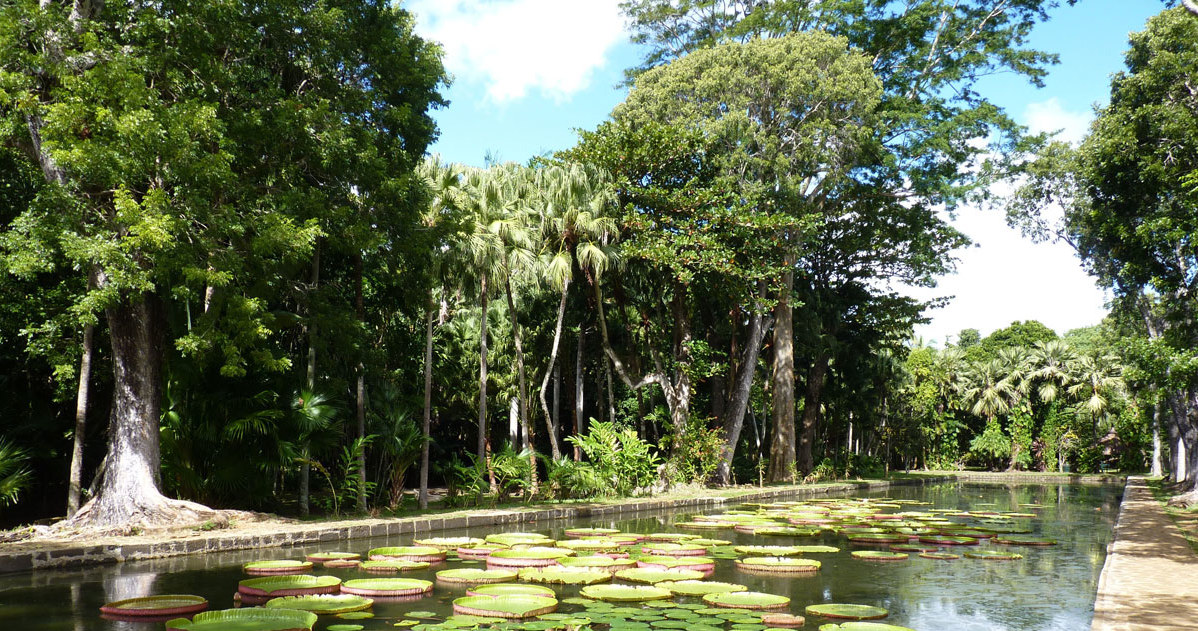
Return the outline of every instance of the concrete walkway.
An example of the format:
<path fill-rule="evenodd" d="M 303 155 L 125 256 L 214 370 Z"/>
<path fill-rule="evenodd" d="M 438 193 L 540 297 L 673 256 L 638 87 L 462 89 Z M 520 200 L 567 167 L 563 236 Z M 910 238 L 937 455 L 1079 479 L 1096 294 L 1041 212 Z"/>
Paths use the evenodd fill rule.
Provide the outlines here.
<path fill-rule="evenodd" d="M 1108 553 L 1100 580 L 1091 631 L 1198 630 L 1198 558 L 1150 490 L 1142 477 L 1129 477 L 1115 530 L 1115 538 Z"/>

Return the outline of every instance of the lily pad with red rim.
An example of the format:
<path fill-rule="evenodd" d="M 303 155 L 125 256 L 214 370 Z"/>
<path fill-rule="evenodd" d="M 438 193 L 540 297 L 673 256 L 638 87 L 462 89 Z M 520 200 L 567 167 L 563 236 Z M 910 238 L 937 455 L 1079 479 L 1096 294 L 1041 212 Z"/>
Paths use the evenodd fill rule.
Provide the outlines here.
<path fill-rule="evenodd" d="M 433 588 L 433 582 L 425 580 L 406 578 L 372 578 L 370 579 L 355 579 L 347 581 L 341 584 L 341 593 L 365 596 L 398 597 L 418 596 L 431 592 Z"/>
<path fill-rule="evenodd" d="M 783 574 L 812 573 L 818 571 L 823 564 L 819 561 L 811 559 L 791 557 L 750 557 L 736 560 L 735 564 L 738 570 L 754 573 Z"/>
<path fill-rule="evenodd" d="M 539 583 L 548 583 L 582 585 L 610 582 L 612 578 L 612 571 L 602 568 L 555 566 L 539 567 L 523 568 L 519 570 L 519 579 Z"/>
<path fill-rule="evenodd" d="M 492 584 L 473 586 L 466 591 L 468 596 L 487 596 L 491 597 L 520 595 L 556 598 L 556 594 L 553 589 L 537 585 L 510 583 Z"/>
<path fill-rule="evenodd" d="M 704 572 L 693 570 L 639 567 L 621 570 L 615 573 L 615 577 L 622 580 L 639 583 L 652 584 L 667 581 L 696 580 L 704 577 Z"/>
<path fill-rule="evenodd" d="M 919 542 L 938 545 L 979 545 L 979 539 L 971 537 L 938 535 L 919 536 Z"/>
<path fill-rule="evenodd" d="M 290 575 L 246 579 L 239 582 L 238 590 L 242 594 L 253 596 L 267 596 L 271 597 L 295 595 L 303 595 L 337 593 L 340 589 L 341 579 L 333 576 Z"/>
<path fill-rule="evenodd" d="M 888 617 L 888 611 L 883 608 L 874 606 L 857 604 L 827 603 L 810 605 L 805 608 L 806 615 L 814 615 L 834 619 L 857 620 L 874 620 Z"/>
<path fill-rule="evenodd" d="M 672 593 L 668 590 L 648 585 L 616 585 L 594 585 L 583 587 L 580 594 L 584 597 L 603 601 L 620 602 L 634 602 L 667 599 L 672 597 Z"/>
<path fill-rule="evenodd" d="M 512 596 L 467 596 L 453 600 L 453 609 L 455 614 L 511 619 L 518 619 L 529 618 L 551 613 L 557 609 L 558 602 L 555 598 L 534 596 L 516 595 Z"/>
<path fill-rule="evenodd" d="M 459 537 L 436 537 L 416 539 L 413 542 L 415 546 L 426 547 L 434 547 L 446 551 L 451 550 L 455 550 L 460 547 L 484 543 L 484 540 L 476 537 L 461 536 Z"/>
<path fill-rule="evenodd" d="M 800 628 L 805 626 L 805 617 L 796 615 L 779 613 L 763 614 L 761 621 L 767 628 Z"/>
<path fill-rule="evenodd" d="M 920 557 L 935 560 L 955 560 L 960 559 L 960 555 L 944 552 L 924 552 L 919 554 Z"/>
<path fill-rule="evenodd" d="M 427 562 L 432 563 L 444 561 L 447 555 L 445 551 L 439 548 L 430 546 L 400 546 L 396 547 L 383 547 L 370 550 L 368 555 L 371 560 L 403 560 L 417 562 Z"/>
<path fill-rule="evenodd" d="M 790 603 L 790 599 L 784 596 L 762 592 L 741 591 L 735 592 L 708 594 L 702 597 L 703 601 L 712 606 L 729 608 L 761 610 L 786 608 Z"/>
<path fill-rule="evenodd" d="M 322 594 L 324 595 L 288 596 L 273 598 L 265 603 L 264 607 L 268 609 L 289 609 L 307 611 L 320 614 L 335 614 L 361 611 L 370 608 L 373 604 L 373 599 L 351 594 Z"/>
<path fill-rule="evenodd" d="M 309 570 L 313 567 L 313 562 L 309 561 L 289 560 L 266 560 L 247 563 L 243 565 L 243 569 L 247 574 L 258 575 L 292 574 L 305 572 Z"/>
<path fill-rule="evenodd" d="M 432 565 L 428 562 L 423 562 L 399 560 L 372 560 L 359 563 L 358 569 L 373 573 L 394 573 L 404 571 L 410 571 L 427 569 Z"/>
<path fill-rule="evenodd" d="M 1049 546 L 1056 545 L 1057 541 L 1053 539 L 1029 536 L 1017 535 L 1003 535 L 994 538 L 994 542 L 1005 545 L 1028 546 Z"/>
<path fill-rule="evenodd" d="M 854 551 L 851 553 L 852 557 L 857 559 L 876 562 L 891 562 L 904 561 L 908 559 L 908 554 L 901 552 L 896 552 L 877 550 L 865 550 L 863 551 Z"/>
<path fill-rule="evenodd" d="M 152 616 L 176 616 L 196 613 L 207 609 L 209 602 L 202 596 L 178 594 L 167 594 L 120 600 L 108 603 L 100 608 L 101 612 L 109 615 L 125 617 Z"/>
<path fill-rule="evenodd" d="M 456 568 L 436 572 L 436 579 L 441 582 L 450 583 L 482 584 L 487 583 L 499 583 L 517 580 L 517 575 L 516 571 L 497 569 L 465 568 Z"/>
<path fill-rule="evenodd" d="M 969 551 L 964 553 L 964 557 L 973 559 L 994 560 L 1006 561 L 1007 560 L 1018 560 L 1023 558 L 1023 555 L 1016 553 L 997 550 L 978 550 L 976 551 Z"/>
<path fill-rule="evenodd" d="M 700 596 L 708 594 L 736 592 L 748 591 L 748 588 L 744 585 L 722 582 L 698 580 L 683 580 L 681 581 L 667 581 L 655 583 L 655 586 L 671 591 L 674 595 L 693 596 Z"/>
<path fill-rule="evenodd" d="M 306 631 L 311 629 L 318 619 L 317 615 L 311 612 L 292 609 L 269 609 L 253 607 L 246 608 L 199 612 L 192 619 L 180 618 L 167 621 L 165 627 L 169 631 Z"/>
<path fill-rule="evenodd" d="M 906 627 L 884 623 L 861 621 L 851 621 L 838 624 L 824 624 L 819 627 L 819 631 L 914 631 L 916 630 Z"/>

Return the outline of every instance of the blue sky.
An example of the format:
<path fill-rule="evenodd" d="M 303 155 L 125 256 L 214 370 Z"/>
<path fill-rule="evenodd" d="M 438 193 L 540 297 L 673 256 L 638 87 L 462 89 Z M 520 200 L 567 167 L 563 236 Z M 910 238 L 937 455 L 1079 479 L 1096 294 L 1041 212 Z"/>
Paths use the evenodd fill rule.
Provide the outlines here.
<path fill-rule="evenodd" d="M 524 161 L 533 156 L 573 145 L 576 128 L 593 129 L 626 94 L 618 86 L 624 69 L 638 62 L 640 52 L 628 40 L 616 0 L 412 0 L 404 4 L 417 15 L 419 33 L 444 45 L 447 67 L 456 80 L 446 93 L 451 106 L 435 115 L 442 135 L 431 150 L 449 161 L 481 166 L 489 153 L 502 160 Z M 1069 248 L 1061 244 L 1032 244 L 1004 225 L 1000 212 L 961 209 L 953 223 L 977 242 L 975 246 L 958 252 L 958 273 L 944 278 L 936 290 L 911 292 L 920 297 L 954 296 L 948 306 L 931 313 L 932 323 L 916 330 L 927 341 L 941 344 L 965 327 L 979 328 L 984 335 L 1015 320 L 1038 319 L 1059 331 L 1097 323 L 1104 314 L 1105 295 L 1085 273 Z M 1062 137 L 1075 142 L 1083 136 L 1096 106 L 1106 103 L 1110 75 L 1120 70 L 1129 32 L 1142 29 L 1148 17 L 1164 9 L 1160 0 L 1082 0 L 1078 5 L 1060 7 L 1032 33 L 1031 46 L 1061 56 L 1039 90 L 1017 76 L 1000 75 L 984 79 L 979 91 L 1035 131 L 1062 130 Z"/>

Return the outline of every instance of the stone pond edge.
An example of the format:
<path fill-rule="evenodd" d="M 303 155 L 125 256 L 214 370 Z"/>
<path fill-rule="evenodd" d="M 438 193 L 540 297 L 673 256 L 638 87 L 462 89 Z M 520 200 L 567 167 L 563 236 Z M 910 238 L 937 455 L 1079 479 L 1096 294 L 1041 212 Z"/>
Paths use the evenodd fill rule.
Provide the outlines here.
<path fill-rule="evenodd" d="M 198 532 L 185 539 L 163 541 L 107 543 L 39 542 L 42 549 L 30 550 L 28 543 L 0 544 L 0 574 L 43 569 L 60 569 L 207 553 L 271 547 L 296 546 L 374 537 L 428 533 L 441 530 L 502 525 L 528 524 L 547 521 L 625 516 L 641 512 L 672 509 L 710 509 L 736 503 L 785 498 L 798 498 L 854 492 L 884 490 L 891 487 L 920 485 L 954 479 L 972 482 L 1108 484 L 1124 482 L 1122 476 L 1084 476 L 963 472 L 932 472 L 904 479 L 847 482 L 814 486 L 790 486 L 761 490 L 756 489 L 719 496 L 662 499 L 638 498 L 610 504 L 562 505 L 544 508 L 480 509 L 457 513 L 396 518 L 371 518 L 340 522 L 298 523 L 281 525 L 276 531 L 251 534 L 224 533 L 220 531 Z"/>

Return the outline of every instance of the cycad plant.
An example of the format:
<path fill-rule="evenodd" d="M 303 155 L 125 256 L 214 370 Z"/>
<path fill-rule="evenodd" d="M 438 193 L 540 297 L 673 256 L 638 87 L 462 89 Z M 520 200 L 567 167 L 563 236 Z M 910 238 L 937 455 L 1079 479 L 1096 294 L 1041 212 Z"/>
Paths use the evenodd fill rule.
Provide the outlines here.
<path fill-rule="evenodd" d="M 0 439 L 0 507 L 9 506 L 15 504 L 24 490 L 28 487 L 32 475 L 25 465 L 29 457 L 23 450 L 4 439 Z"/>

